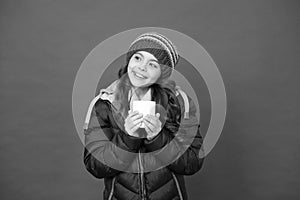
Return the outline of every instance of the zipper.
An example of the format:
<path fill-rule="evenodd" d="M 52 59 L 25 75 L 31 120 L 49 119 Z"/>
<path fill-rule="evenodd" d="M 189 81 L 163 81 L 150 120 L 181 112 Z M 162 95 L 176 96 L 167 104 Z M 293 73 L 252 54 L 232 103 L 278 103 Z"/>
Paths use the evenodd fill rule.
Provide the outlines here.
<path fill-rule="evenodd" d="M 177 189 L 179 194 L 180 200 L 183 200 L 183 198 L 179 183 L 178 182 L 177 178 L 173 172 L 172 171 L 172 175 L 174 179 Z"/>
<path fill-rule="evenodd" d="M 111 200 L 113 195 L 114 189 L 114 185 L 116 177 L 114 177 L 112 181 L 111 190 L 108 200 Z"/>
<path fill-rule="evenodd" d="M 142 195 L 142 200 L 145 200 L 146 198 L 146 192 L 144 184 L 144 175 L 143 177 L 144 171 L 142 163 L 141 154 L 140 149 L 139 151 L 139 164 L 140 174 L 139 172 L 140 176 L 141 184 L 142 188 L 142 192 L 141 197 Z"/>

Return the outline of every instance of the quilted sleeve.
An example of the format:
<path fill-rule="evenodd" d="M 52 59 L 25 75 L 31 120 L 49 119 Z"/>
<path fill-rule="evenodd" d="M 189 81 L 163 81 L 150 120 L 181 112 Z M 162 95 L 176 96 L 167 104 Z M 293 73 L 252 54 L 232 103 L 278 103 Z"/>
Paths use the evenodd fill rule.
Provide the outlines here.
<path fill-rule="evenodd" d="M 139 149 L 142 142 L 141 138 L 132 137 L 118 128 L 112 127 L 111 122 L 111 111 L 108 100 L 99 99 L 95 105 L 93 110 L 88 129 L 84 130 L 85 136 L 84 163 L 87 170 L 94 176 L 98 178 L 102 178 L 107 177 L 114 176 L 121 171 L 125 171 L 132 161 L 136 155 L 136 153 Z"/>
<path fill-rule="evenodd" d="M 150 141 L 146 141 L 145 145 L 149 151 L 154 153 L 156 158 L 160 160 L 160 163 L 165 164 L 170 163 L 172 164 L 168 164 L 168 168 L 172 171 L 178 174 L 186 175 L 190 175 L 194 174 L 200 170 L 203 164 L 204 158 L 203 156 L 199 156 L 202 150 L 201 150 L 203 139 L 200 133 L 200 126 L 196 114 L 196 107 L 193 101 L 189 97 L 190 106 L 189 115 L 189 119 L 181 118 L 180 125 L 176 132 L 172 132 L 171 130 L 164 127 L 159 135 Z M 180 104 L 182 105 L 182 99 L 179 99 Z M 182 114 L 185 112 L 182 110 Z M 183 106 L 180 107 L 183 108 Z"/>

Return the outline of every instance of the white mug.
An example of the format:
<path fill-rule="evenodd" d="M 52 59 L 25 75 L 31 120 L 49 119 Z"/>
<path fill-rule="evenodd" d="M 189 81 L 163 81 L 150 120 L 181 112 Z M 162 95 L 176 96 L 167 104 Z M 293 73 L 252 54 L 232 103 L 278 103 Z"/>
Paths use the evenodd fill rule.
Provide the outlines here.
<path fill-rule="evenodd" d="M 154 101 L 149 101 L 142 100 L 138 101 L 133 101 L 133 111 L 137 111 L 142 114 L 143 114 L 143 116 L 147 115 L 148 114 L 155 116 L 155 110 L 156 102 Z M 145 125 L 142 121 L 140 127 L 141 128 L 145 128 Z"/>

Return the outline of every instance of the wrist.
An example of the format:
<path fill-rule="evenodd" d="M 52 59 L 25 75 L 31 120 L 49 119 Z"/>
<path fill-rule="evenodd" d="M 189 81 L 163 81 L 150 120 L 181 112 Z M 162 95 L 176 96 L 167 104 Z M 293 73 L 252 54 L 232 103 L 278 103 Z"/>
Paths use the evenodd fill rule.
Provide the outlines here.
<path fill-rule="evenodd" d="M 159 134 L 155 134 L 151 136 L 147 136 L 147 140 L 151 141 L 152 140 Z"/>
<path fill-rule="evenodd" d="M 150 141 L 156 137 L 154 136 L 150 136 L 152 137 L 147 137 L 147 140 Z"/>
<path fill-rule="evenodd" d="M 136 133 L 131 133 L 127 132 L 127 133 L 129 136 L 138 138 L 140 136 Z"/>

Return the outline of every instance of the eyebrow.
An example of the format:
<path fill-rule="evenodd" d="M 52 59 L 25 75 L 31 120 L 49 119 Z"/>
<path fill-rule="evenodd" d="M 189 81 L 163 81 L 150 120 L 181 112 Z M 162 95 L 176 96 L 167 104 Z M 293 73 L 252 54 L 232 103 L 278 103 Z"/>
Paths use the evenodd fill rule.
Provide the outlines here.
<path fill-rule="evenodd" d="M 158 64 L 160 63 L 158 61 L 154 59 L 150 59 L 149 61 L 154 61 Z M 144 59 L 144 55 L 138 52 L 135 54 L 138 54 L 142 56 Z"/>

